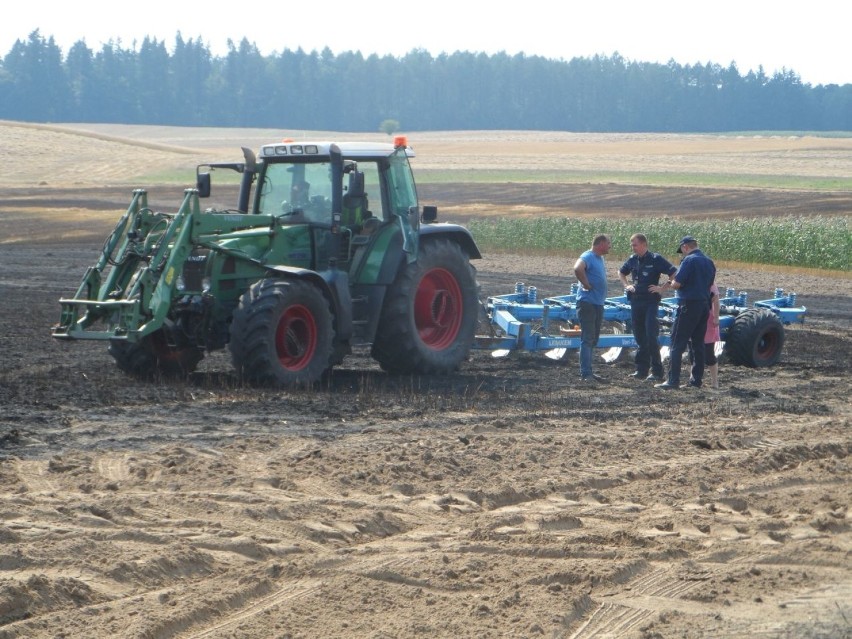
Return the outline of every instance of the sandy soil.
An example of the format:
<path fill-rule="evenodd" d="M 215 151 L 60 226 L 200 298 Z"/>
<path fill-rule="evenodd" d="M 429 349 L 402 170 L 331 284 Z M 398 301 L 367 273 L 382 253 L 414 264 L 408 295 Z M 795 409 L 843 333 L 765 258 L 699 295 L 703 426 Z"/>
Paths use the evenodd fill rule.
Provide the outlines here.
<path fill-rule="evenodd" d="M 719 279 L 760 299 L 780 284 L 810 309 L 805 325 L 789 327 L 782 362 L 768 370 L 721 366 L 722 390 L 664 393 L 628 380 L 629 361 L 597 368 L 610 382 L 592 390 L 577 385 L 577 360 L 559 363 L 535 353 L 499 359 L 477 350 L 457 374 L 444 377 L 398 377 L 385 374 L 361 351 L 347 358 L 322 388 L 288 393 L 246 388 L 235 380 L 225 353 L 213 353 L 187 381 L 141 383 L 118 374 L 102 343 L 54 343 L 48 329 L 58 318 L 58 298 L 72 293 L 112 223 L 108 191 L 52 190 L 53 202 L 37 203 L 15 189 L 3 189 L 0 203 L 0 477 L 0 638 L 82 637 L 406 638 L 411 637 L 852 637 L 852 533 L 850 529 L 850 378 L 852 290 L 848 277 L 722 268 Z M 476 264 L 485 295 L 509 292 L 518 280 L 537 285 L 542 296 L 566 291 L 571 257 L 490 255 Z M 487 189 L 475 200 L 498 212 L 511 205 Z M 698 203 L 700 194 L 680 191 L 665 196 Z M 548 194 L 557 207 L 568 206 L 565 191 Z M 62 203 L 81 203 L 73 220 Z"/>

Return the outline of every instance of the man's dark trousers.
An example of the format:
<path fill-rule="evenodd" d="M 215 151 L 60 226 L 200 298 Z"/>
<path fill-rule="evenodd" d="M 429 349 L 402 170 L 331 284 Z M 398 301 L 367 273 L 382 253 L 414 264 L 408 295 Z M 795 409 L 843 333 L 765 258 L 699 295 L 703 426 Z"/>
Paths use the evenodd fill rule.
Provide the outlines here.
<path fill-rule="evenodd" d="M 670 367 L 668 378 L 668 383 L 673 386 L 680 386 L 680 372 L 683 354 L 687 348 L 687 344 L 691 341 L 693 354 L 693 363 L 691 371 L 690 383 L 698 386 L 702 384 L 704 368 L 704 338 L 710 309 L 709 300 L 680 300 L 671 335 Z"/>
<path fill-rule="evenodd" d="M 631 315 L 633 334 L 637 344 L 637 349 L 635 355 L 635 369 L 641 375 L 646 375 L 650 372 L 659 377 L 663 377 L 663 369 L 658 341 L 659 331 L 659 322 L 658 318 L 659 302 L 659 297 L 651 294 L 634 295 L 631 300 Z"/>

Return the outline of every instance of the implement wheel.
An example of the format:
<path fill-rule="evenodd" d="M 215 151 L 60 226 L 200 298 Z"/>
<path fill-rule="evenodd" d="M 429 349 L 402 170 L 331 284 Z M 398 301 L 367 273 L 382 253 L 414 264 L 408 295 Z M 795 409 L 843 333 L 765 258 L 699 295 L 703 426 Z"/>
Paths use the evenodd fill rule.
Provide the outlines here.
<path fill-rule="evenodd" d="M 456 243 L 446 240 L 434 240 L 421 243 L 418 260 L 412 264 L 404 263 L 393 284 L 389 287 L 372 350 L 372 355 L 384 370 L 399 373 L 441 374 L 455 370 L 468 356 L 472 344 L 479 311 L 478 292 L 474 268 L 469 264 L 468 257 Z"/>
<path fill-rule="evenodd" d="M 306 281 L 266 279 L 255 283 L 242 297 L 233 317 L 229 347 L 233 364 L 242 377 L 251 383 L 278 386 L 309 385 L 318 381 L 331 364 L 332 345 L 334 335 L 332 314 L 327 300 L 318 288 Z"/>
<path fill-rule="evenodd" d="M 785 340 L 784 326 L 776 314 L 769 309 L 763 308 L 751 308 L 740 313 L 736 318 L 728 334 L 724 351 L 726 356 L 732 364 L 756 368 L 772 366 L 778 362 Z"/>
<path fill-rule="evenodd" d="M 204 356 L 203 350 L 193 346 L 180 347 L 169 344 L 165 331 L 161 329 L 135 342 L 120 340 L 111 340 L 108 351 L 121 371 L 136 378 L 150 380 L 157 377 L 172 378 L 185 377 L 194 371 Z"/>

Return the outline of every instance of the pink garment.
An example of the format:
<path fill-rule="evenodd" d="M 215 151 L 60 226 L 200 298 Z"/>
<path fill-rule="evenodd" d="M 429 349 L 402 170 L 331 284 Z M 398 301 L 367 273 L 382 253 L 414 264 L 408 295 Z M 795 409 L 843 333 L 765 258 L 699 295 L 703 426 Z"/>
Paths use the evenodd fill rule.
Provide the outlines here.
<path fill-rule="evenodd" d="M 704 342 L 706 344 L 711 344 L 720 341 L 720 332 L 718 324 L 714 325 L 712 321 L 714 316 L 713 307 L 713 303 L 711 302 L 710 314 L 708 319 Z M 710 290 L 717 301 L 719 298 L 719 289 L 715 283 L 711 285 Z"/>

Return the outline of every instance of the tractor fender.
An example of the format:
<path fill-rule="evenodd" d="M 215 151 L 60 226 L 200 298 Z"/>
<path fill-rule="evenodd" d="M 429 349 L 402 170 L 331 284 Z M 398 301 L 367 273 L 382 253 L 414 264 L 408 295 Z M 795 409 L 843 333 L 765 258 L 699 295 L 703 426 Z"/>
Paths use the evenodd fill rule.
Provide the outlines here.
<path fill-rule="evenodd" d="M 468 229 L 460 225 L 452 223 L 433 223 L 420 225 L 419 234 L 421 239 L 426 237 L 433 238 L 445 238 L 460 245 L 463 251 L 468 255 L 469 259 L 481 259 L 482 255 L 472 235 Z"/>
<path fill-rule="evenodd" d="M 459 245 L 463 252 L 471 259 L 481 259 L 481 254 L 470 231 L 464 227 L 453 223 L 433 223 L 421 225 L 419 229 L 418 243 L 422 249 L 424 241 L 433 242 L 445 239 Z M 386 286 L 392 284 L 406 261 L 406 255 L 403 250 L 402 234 L 398 229 L 394 229 L 387 245 L 384 249 L 384 254 L 379 271 L 369 282 Z M 380 298 L 375 301 L 380 308 L 383 300 Z"/>
<path fill-rule="evenodd" d="M 369 255 L 381 256 L 377 259 L 369 258 L 353 275 L 353 284 L 357 287 L 361 285 L 390 285 L 395 279 L 407 256 L 403 248 L 403 236 L 397 225 L 386 224 L 375 234 L 375 238 L 369 245 Z M 482 256 L 469 230 L 462 226 L 450 223 L 438 223 L 434 224 L 421 225 L 419 229 L 419 242 L 447 239 L 459 245 L 469 259 L 480 259 Z"/>
<path fill-rule="evenodd" d="M 318 287 L 325 297 L 330 301 L 334 316 L 334 326 L 337 340 L 349 340 L 352 334 L 352 304 L 348 278 L 348 274 L 344 271 L 336 269 L 330 269 L 320 272 L 308 269 L 283 265 L 267 265 L 268 273 L 287 278 L 305 280 Z"/>
<path fill-rule="evenodd" d="M 397 225 L 385 225 L 381 233 L 376 235 L 379 241 L 370 244 L 371 248 L 383 256 L 369 267 L 361 269 L 354 275 L 352 292 L 354 296 L 366 299 L 367 309 L 373 309 L 364 316 L 366 323 L 358 332 L 367 341 L 372 343 L 382 314 L 378 311 L 384 307 L 387 290 L 397 278 L 406 263 L 406 254 L 403 250 L 402 234 Z M 446 239 L 458 245 L 469 258 L 481 259 L 481 254 L 470 232 L 460 225 L 449 223 L 434 223 L 420 225 L 418 241 L 421 250 L 425 242 L 430 243 Z"/>

